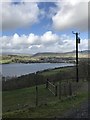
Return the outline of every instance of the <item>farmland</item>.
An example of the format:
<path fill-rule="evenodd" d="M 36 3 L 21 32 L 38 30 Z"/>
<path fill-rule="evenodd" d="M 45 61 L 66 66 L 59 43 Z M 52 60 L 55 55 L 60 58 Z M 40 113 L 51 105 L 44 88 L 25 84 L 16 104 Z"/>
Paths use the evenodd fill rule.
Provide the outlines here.
<path fill-rule="evenodd" d="M 74 96 L 70 98 L 68 98 L 61 100 L 60 101 L 58 97 L 56 97 L 49 92 L 45 87 L 45 85 L 40 85 L 39 88 L 39 104 L 37 108 L 35 105 L 35 87 L 26 88 L 22 89 L 15 90 L 13 91 L 9 91 L 3 92 L 3 118 L 34 118 L 42 118 L 60 116 L 61 118 L 65 112 L 66 111 L 72 107 L 74 108 L 80 105 L 83 101 L 87 99 L 87 90 L 81 90 L 80 91 L 81 87 L 78 91 L 76 97 Z M 84 82 L 82 85 L 82 89 L 83 87 L 84 84 L 84 87 L 87 86 L 87 82 Z M 87 89 L 87 87 L 85 88 Z"/>

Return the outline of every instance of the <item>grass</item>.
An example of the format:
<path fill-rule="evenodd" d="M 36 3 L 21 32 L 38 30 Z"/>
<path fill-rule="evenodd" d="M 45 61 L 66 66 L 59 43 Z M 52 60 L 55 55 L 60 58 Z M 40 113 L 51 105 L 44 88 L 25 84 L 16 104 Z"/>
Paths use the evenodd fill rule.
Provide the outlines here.
<path fill-rule="evenodd" d="M 25 118 L 40 118 L 49 117 L 62 116 L 65 111 L 72 107 L 75 107 L 80 105 L 80 103 L 86 99 L 87 99 L 88 94 L 86 90 L 82 89 L 88 84 L 85 82 L 83 84 L 84 87 L 78 91 L 76 97 L 68 98 L 64 100 L 59 100 L 58 97 L 53 96 L 45 87 L 45 85 L 40 85 L 39 88 L 39 106 L 37 107 L 35 107 L 35 87 L 20 89 L 12 91 L 3 92 L 3 117 L 18 118 L 20 117 Z"/>
<path fill-rule="evenodd" d="M 8 64 L 12 62 L 13 61 L 9 59 L 7 60 L 0 60 L 0 64 Z"/>
<path fill-rule="evenodd" d="M 60 72 L 64 72 L 67 71 L 67 72 L 71 70 L 72 70 L 73 67 L 65 67 L 63 68 L 58 68 L 50 70 L 44 71 L 45 72 L 40 72 L 40 75 L 42 75 L 46 77 L 46 76 L 50 76 L 55 75 Z"/>
<path fill-rule="evenodd" d="M 17 110 L 19 106 L 19 108 L 25 107 L 23 106 L 27 104 L 32 107 L 33 106 L 34 108 L 35 104 L 35 87 L 29 87 L 31 88 L 17 89 L 19 90 L 9 91 L 3 92 L 2 96 L 3 94 L 3 112 Z M 55 97 L 50 93 L 48 91 L 45 87 L 45 85 L 40 85 L 39 88 L 39 93 L 40 99 L 39 97 L 40 104 L 46 101 L 45 99 L 46 95 L 48 97 L 49 95 L 49 101 L 52 101 L 53 97 L 55 100 Z"/>

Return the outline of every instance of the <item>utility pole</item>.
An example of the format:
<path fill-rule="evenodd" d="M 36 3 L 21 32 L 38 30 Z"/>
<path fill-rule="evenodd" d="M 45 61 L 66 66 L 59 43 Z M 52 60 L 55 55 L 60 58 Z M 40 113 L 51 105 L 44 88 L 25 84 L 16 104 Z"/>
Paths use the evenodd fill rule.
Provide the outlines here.
<path fill-rule="evenodd" d="M 80 38 L 77 36 L 81 33 L 75 32 L 77 33 L 73 32 L 72 33 L 76 35 L 76 81 L 78 82 L 79 81 L 78 72 L 78 44 L 80 44 Z"/>

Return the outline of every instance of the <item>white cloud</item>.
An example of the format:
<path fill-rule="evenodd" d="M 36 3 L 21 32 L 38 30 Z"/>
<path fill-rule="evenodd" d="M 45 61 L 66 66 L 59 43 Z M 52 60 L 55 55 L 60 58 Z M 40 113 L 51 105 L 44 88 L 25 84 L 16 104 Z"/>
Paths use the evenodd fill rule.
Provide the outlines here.
<path fill-rule="evenodd" d="M 31 2 L 29 3 L 25 2 L 27 3 L 22 3 L 18 4 L 14 5 L 16 4 L 12 4 L 8 2 L 9 3 L 2 3 L 2 14 L 0 11 L 0 16 L 2 16 L 2 23 L 1 22 L 0 20 L 0 24 L 2 24 L 2 27 L 3 30 L 16 28 L 25 27 L 25 26 L 29 27 L 35 23 L 39 21 L 39 16 L 41 12 L 37 4 L 38 3 L 31 3 Z"/>
<path fill-rule="evenodd" d="M 29 27 L 33 25 L 33 24 L 38 22 L 40 17 L 38 16 L 41 15 L 45 15 L 44 11 L 40 10 L 37 3 L 35 2 L 46 2 L 48 1 L 42 0 L 19 0 L 23 2 L 24 1 L 24 3 L 18 4 L 17 5 L 11 4 L 11 1 L 13 0 L 2 0 L 2 12 L 0 12 L 0 16 L 2 16 L 2 22 L 0 18 L 0 27 L 2 23 L 2 28 L 3 30 L 16 28 L 27 27 L 25 26 Z M 55 11 L 55 9 L 51 9 L 49 15 L 50 16 L 52 16 L 53 26 L 56 30 L 63 30 L 71 28 L 76 28 L 82 30 L 87 29 L 87 22 L 88 12 L 87 1 L 90 1 L 88 0 L 82 0 L 83 3 L 81 3 L 81 0 L 63 0 L 63 3 L 62 0 L 49 0 L 48 2 L 57 2 L 57 7 Z M 6 4 L 5 1 L 8 1 Z M 15 0 L 15 1 L 19 2 L 16 0 Z M 54 16 L 53 14 L 54 11 Z"/>
<path fill-rule="evenodd" d="M 31 45 L 35 45 L 38 44 L 36 45 L 40 44 L 40 40 L 39 36 L 35 35 L 32 33 L 28 36 L 27 42 L 29 42 L 27 43 Z"/>
<path fill-rule="evenodd" d="M 45 33 L 41 36 L 41 41 L 44 43 L 42 44 L 46 44 L 50 45 L 51 44 L 52 46 L 52 43 L 56 43 L 59 39 L 59 35 L 58 37 L 55 33 L 54 35 L 51 31 L 49 31 Z"/>
<path fill-rule="evenodd" d="M 65 52 L 75 50 L 75 39 L 70 37 L 66 35 L 62 35 L 60 36 L 56 34 L 51 32 L 52 31 L 47 31 L 47 32 L 40 36 L 36 35 L 32 33 L 31 33 L 28 35 L 21 35 L 21 36 L 16 33 L 12 36 L 4 36 L 0 37 L 0 41 L 2 44 L 2 51 L 5 52 L 10 52 L 14 53 L 12 52 L 21 53 L 30 53 L 45 52 Z M 88 41 L 86 38 L 85 40 L 81 40 L 81 42 L 79 46 L 79 50 L 89 49 L 88 48 Z"/>
<path fill-rule="evenodd" d="M 13 0 L 0 0 L 0 2 L 11 2 Z"/>
<path fill-rule="evenodd" d="M 88 28 L 88 1 L 90 0 L 86 0 L 86 3 L 85 0 L 84 0 L 84 2 L 83 2 L 80 0 L 63 0 L 63 3 L 62 1 L 57 3 L 56 4 L 57 8 L 56 6 L 56 14 L 53 14 L 52 19 L 54 29 L 62 31 L 63 30 L 73 29 L 82 30 L 87 30 Z"/>

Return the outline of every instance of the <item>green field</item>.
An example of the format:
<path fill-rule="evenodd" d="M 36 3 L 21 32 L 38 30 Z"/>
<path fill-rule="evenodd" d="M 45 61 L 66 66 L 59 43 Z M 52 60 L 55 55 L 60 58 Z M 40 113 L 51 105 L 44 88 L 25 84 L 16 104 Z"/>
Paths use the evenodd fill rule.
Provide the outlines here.
<path fill-rule="evenodd" d="M 80 103 L 86 99 L 87 99 L 88 94 L 87 89 L 87 82 L 83 82 L 82 87 L 78 89 L 77 94 L 76 96 L 69 98 L 63 98 L 63 100 L 59 100 L 59 98 L 54 96 L 49 90 L 45 88 L 45 85 L 39 85 L 38 87 L 39 89 L 38 94 L 39 104 L 37 108 L 35 105 L 35 87 L 33 87 L 21 89 L 11 91 L 7 91 L 3 92 L 3 117 L 20 118 L 18 117 L 27 118 L 38 118 L 49 117 L 62 116 L 66 110 L 70 109 L 68 108 L 79 106 Z"/>
<path fill-rule="evenodd" d="M 68 72 L 73 70 L 75 68 L 73 67 L 65 67 L 61 68 L 62 67 L 50 70 L 47 70 L 43 72 L 40 72 L 40 75 L 42 75 L 46 77 L 59 74 L 59 73 L 64 72 Z"/>

